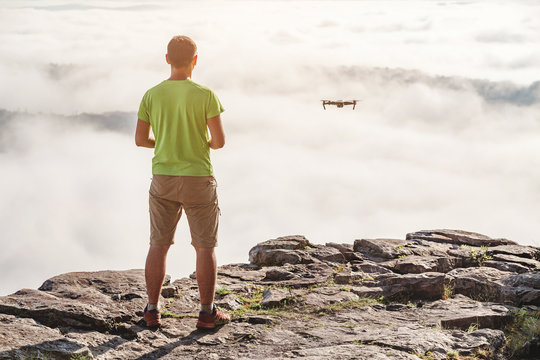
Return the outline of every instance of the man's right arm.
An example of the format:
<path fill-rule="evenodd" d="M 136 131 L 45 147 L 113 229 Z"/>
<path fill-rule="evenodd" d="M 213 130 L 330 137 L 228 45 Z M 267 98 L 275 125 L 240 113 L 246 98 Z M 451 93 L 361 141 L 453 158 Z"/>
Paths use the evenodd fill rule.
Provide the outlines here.
<path fill-rule="evenodd" d="M 135 142 L 137 146 L 141 147 L 154 148 L 155 146 L 155 140 L 150 135 L 150 131 L 151 127 L 149 122 L 144 121 L 140 119 L 138 119 L 135 136 Z"/>
<path fill-rule="evenodd" d="M 221 120 L 219 114 L 217 116 L 207 119 L 207 125 L 210 131 L 211 137 L 209 144 L 210 148 L 215 149 L 219 149 L 223 147 L 225 143 L 225 136 Z"/>

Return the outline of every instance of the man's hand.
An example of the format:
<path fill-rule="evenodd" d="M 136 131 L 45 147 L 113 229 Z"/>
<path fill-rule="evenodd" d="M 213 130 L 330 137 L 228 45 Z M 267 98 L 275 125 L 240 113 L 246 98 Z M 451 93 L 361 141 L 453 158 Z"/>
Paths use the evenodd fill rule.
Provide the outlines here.
<path fill-rule="evenodd" d="M 155 140 L 150 137 L 150 127 L 151 129 L 150 123 L 142 120 L 138 119 L 135 136 L 135 142 L 137 146 L 151 148 L 155 148 Z"/>
<path fill-rule="evenodd" d="M 218 114 L 217 116 L 207 119 L 207 125 L 210 131 L 211 137 L 209 144 L 210 148 L 215 149 L 219 149 L 223 147 L 225 143 L 225 136 L 220 117 Z"/>

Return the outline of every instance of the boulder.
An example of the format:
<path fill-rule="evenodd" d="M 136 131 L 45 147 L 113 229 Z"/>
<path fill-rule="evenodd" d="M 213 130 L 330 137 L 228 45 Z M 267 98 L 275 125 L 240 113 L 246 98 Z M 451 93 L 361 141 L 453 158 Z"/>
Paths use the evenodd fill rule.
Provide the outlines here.
<path fill-rule="evenodd" d="M 445 274 L 436 272 L 425 272 L 418 274 L 383 274 L 378 276 L 371 282 L 364 282 L 368 284 L 372 283 L 376 286 L 381 287 L 385 290 L 385 296 L 407 300 L 410 299 L 439 299 L 442 297 Z"/>
<path fill-rule="evenodd" d="M 289 264 L 308 263 L 313 262 L 313 258 L 308 254 L 307 250 L 313 246 L 305 237 L 297 235 L 298 236 L 292 236 L 280 237 L 276 239 L 272 239 L 258 244 L 249 250 L 249 259 L 250 263 L 259 266 L 280 266 L 288 263 Z"/>

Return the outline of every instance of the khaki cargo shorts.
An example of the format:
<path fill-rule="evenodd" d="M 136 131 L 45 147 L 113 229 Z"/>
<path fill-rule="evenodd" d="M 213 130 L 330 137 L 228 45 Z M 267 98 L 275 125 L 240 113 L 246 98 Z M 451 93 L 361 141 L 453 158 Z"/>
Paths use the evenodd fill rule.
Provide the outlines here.
<path fill-rule="evenodd" d="M 165 245 L 174 243 L 174 236 L 178 222 L 184 209 L 187 217 L 192 239 L 191 244 L 195 247 L 208 248 L 217 246 L 217 234 L 220 210 L 218 204 L 216 179 L 212 176 L 174 176 L 153 174 L 152 180 L 149 192 L 149 207 L 151 228 L 150 245 Z"/>

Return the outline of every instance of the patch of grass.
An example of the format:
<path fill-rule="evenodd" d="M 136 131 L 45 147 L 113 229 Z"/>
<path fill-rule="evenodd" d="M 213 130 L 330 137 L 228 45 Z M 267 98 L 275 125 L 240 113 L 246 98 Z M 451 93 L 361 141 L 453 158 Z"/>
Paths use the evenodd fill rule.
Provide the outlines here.
<path fill-rule="evenodd" d="M 374 280 L 374 278 L 370 276 L 364 276 L 364 277 L 357 279 L 352 279 L 348 282 L 353 285 L 360 284 L 364 281 L 369 280 Z"/>
<path fill-rule="evenodd" d="M 226 287 L 221 287 L 217 289 L 216 290 L 216 294 L 221 295 L 219 296 L 224 296 L 233 292 Z"/>
<path fill-rule="evenodd" d="M 424 354 L 416 354 L 419 358 L 427 360 L 435 360 L 434 355 L 432 352 L 429 351 Z"/>
<path fill-rule="evenodd" d="M 523 307 L 519 309 L 511 309 L 512 319 L 503 329 L 506 337 L 505 352 L 510 358 L 528 341 L 534 338 L 540 336 L 540 311 L 534 311 Z"/>
<path fill-rule="evenodd" d="M 408 301 L 406 305 L 409 307 L 414 308 L 415 308 L 418 306 L 410 301 Z"/>
<path fill-rule="evenodd" d="M 370 298 L 360 298 L 358 299 L 353 299 L 340 302 L 337 302 L 333 304 L 328 305 L 318 310 L 318 315 L 324 314 L 333 313 L 348 309 L 352 309 L 361 307 L 374 305 L 379 303 L 378 299 Z"/>
<path fill-rule="evenodd" d="M 88 355 L 84 354 L 73 354 L 72 356 L 71 354 L 70 360 L 87 360 L 91 359 Z"/>
<path fill-rule="evenodd" d="M 29 350 L 26 350 L 24 355 L 20 355 L 19 359 L 24 360 L 48 360 L 47 354 L 40 352 L 42 351 L 36 350 L 35 354 L 32 350 L 29 354 L 28 351 Z"/>
<path fill-rule="evenodd" d="M 441 299 L 446 300 L 447 300 L 453 297 L 454 293 L 454 286 L 451 284 L 443 284 L 443 292 L 441 298 Z"/>
<path fill-rule="evenodd" d="M 104 325 L 106 329 L 106 331 L 114 331 L 118 329 L 119 327 L 123 325 L 123 323 L 121 322 L 105 321 Z"/>
<path fill-rule="evenodd" d="M 459 360 L 459 354 L 455 351 L 449 351 L 451 352 L 447 352 L 446 357 L 447 360 Z"/>
<path fill-rule="evenodd" d="M 199 316 L 192 314 L 179 314 L 163 309 L 161 313 L 161 317 L 164 318 L 178 318 L 180 319 L 188 317 L 189 318 L 196 318 Z"/>
<path fill-rule="evenodd" d="M 479 250 L 468 245 L 462 244 L 461 247 L 467 249 L 469 249 L 469 258 L 472 262 L 478 266 L 482 266 L 485 261 L 487 260 L 491 260 L 494 258 L 488 255 L 487 254 L 488 250 L 488 246 L 481 246 Z"/>
<path fill-rule="evenodd" d="M 471 332 L 475 331 L 479 329 L 479 324 L 477 323 L 471 323 L 467 329 L 466 332 L 470 333 Z"/>

